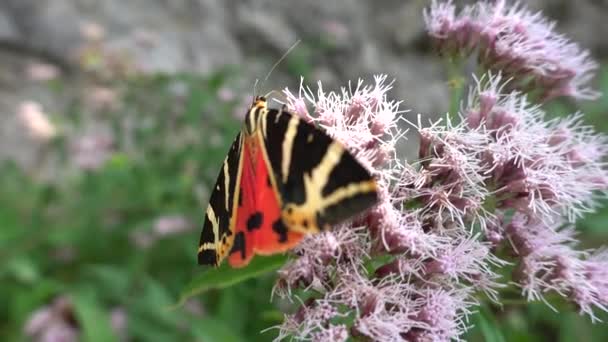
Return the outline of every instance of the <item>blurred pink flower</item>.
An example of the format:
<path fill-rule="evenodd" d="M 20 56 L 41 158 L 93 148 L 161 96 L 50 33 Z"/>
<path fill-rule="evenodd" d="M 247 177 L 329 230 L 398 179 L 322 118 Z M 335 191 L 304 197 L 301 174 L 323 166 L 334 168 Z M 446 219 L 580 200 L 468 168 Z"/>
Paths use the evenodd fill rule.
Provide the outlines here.
<path fill-rule="evenodd" d="M 122 307 L 115 307 L 110 312 L 110 324 L 113 331 L 120 341 L 127 341 L 127 330 L 128 318 L 126 310 Z"/>
<path fill-rule="evenodd" d="M 79 335 L 79 330 L 75 322 L 73 308 L 70 300 L 66 297 L 57 297 L 52 304 L 38 309 L 32 313 L 25 324 L 24 331 L 25 335 L 37 342 L 55 342 L 59 341 L 66 342 L 75 342 L 80 340 Z"/>
<path fill-rule="evenodd" d="M 150 48 L 155 47 L 159 43 L 160 39 L 159 35 L 152 31 L 140 28 L 137 28 L 132 34 L 134 39 L 137 44 L 143 46 L 141 47 Z"/>
<path fill-rule="evenodd" d="M 150 247 L 155 243 L 157 239 L 156 235 L 155 235 L 148 231 L 140 230 L 135 230 L 129 234 L 130 241 L 139 249 L 146 249 Z"/>
<path fill-rule="evenodd" d="M 130 237 L 131 241 L 139 248 L 144 249 L 151 247 L 159 240 L 173 235 L 187 232 L 195 228 L 190 220 L 181 215 L 167 215 L 156 218 L 152 225 L 151 229 L 137 229 L 131 232 Z"/>
<path fill-rule="evenodd" d="M 205 309 L 203 305 L 199 300 L 193 298 L 189 298 L 184 305 L 184 310 L 195 316 L 204 316 L 205 314 Z"/>
<path fill-rule="evenodd" d="M 194 225 L 186 218 L 180 215 L 171 215 L 169 216 L 164 216 L 157 218 L 153 225 L 153 231 L 158 237 L 162 237 L 175 234 L 186 232 L 193 229 Z"/>
<path fill-rule="evenodd" d="M 234 100 L 236 96 L 235 92 L 231 88 L 224 86 L 220 87 L 217 92 L 217 97 L 223 102 L 230 102 Z"/>
<path fill-rule="evenodd" d="M 100 169 L 110 157 L 111 155 L 114 143 L 113 138 L 106 134 L 96 133 L 80 136 L 74 141 L 71 146 L 72 160 L 79 169 L 91 171 Z"/>
<path fill-rule="evenodd" d="M 104 39 L 106 35 L 106 30 L 103 26 L 96 22 L 90 21 L 86 21 L 80 24 L 80 33 L 83 38 L 88 41 L 100 41 Z"/>
<path fill-rule="evenodd" d="M 114 111 L 118 110 L 120 105 L 119 100 L 119 96 L 116 90 L 111 88 L 100 86 L 96 86 L 87 90 L 85 96 L 85 102 L 87 106 L 90 110 L 96 111 L 100 111 L 104 110 L 109 111 Z"/>
<path fill-rule="evenodd" d="M 136 63 L 131 57 L 129 50 L 115 45 L 109 44 L 106 40 L 106 28 L 98 23 L 90 21 L 81 22 L 80 29 L 80 34 L 82 38 L 80 44 L 74 53 L 76 59 L 83 70 L 102 80 L 107 81 L 119 78 L 123 78 L 139 74 L 142 70 L 142 66 Z M 135 42 L 141 44 L 148 44 L 143 39 Z M 136 39 L 144 37 L 137 37 L 136 31 Z"/>
<path fill-rule="evenodd" d="M 51 253 L 52 258 L 62 263 L 69 263 L 75 260 L 77 253 L 74 247 L 69 245 L 64 245 L 53 250 Z"/>
<path fill-rule="evenodd" d="M 343 23 L 337 20 L 326 20 L 321 23 L 321 27 L 322 31 L 330 38 L 332 43 L 336 43 L 343 44 L 349 40 L 350 33 L 348 27 Z"/>
<path fill-rule="evenodd" d="M 31 62 L 26 65 L 26 74 L 29 79 L 36 82 L 44 82 L 52 80 L 57 78 L 61 74 L 58 68 L 52 64 L 36 62 Z"/>
<path fill-rule="evenodd" d="M 248 108 L 251 106 L 253 98 L 249 95 L 242 95 L 239 100 L 238 98 L 238 103 L 234 108 L 233 112 L 232 113 L 233 117 L 239 120 L 244 120 L 245 116 L 246 116 L 247 112 L 242 109 L 244 108 Z"/>
<path fill-rule="evenodd" d="M 41 142 L 45 142 L 53 138 L 57 135 L 57 130 L 56 128 L 49 119 L 47 114 L 44 111 L 42 107 L 38 102 L 30 101 L 25 101 L 20 103 L 17 110 L 17 116 L 26 129 L 28 134 L 33 138 Z"/>

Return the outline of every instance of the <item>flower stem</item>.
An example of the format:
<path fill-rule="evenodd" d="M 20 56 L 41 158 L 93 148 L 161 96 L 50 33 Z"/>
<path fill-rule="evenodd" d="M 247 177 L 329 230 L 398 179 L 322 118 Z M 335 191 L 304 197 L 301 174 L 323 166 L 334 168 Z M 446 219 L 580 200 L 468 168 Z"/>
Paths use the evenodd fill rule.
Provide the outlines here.
<path fill-rule="evenodd" d="M 465 79 L 463 75 L 463 70 L 464 58 L 458 57 L 450 57 L 445 59 L 445 67 L 447 75 L 447 83 L 450 90 L 450 96 L 449 117 L 453 122 L 457 122 L 458 118 L 459 107 L 462 100 L 462 96 L 464 92 Z"/>

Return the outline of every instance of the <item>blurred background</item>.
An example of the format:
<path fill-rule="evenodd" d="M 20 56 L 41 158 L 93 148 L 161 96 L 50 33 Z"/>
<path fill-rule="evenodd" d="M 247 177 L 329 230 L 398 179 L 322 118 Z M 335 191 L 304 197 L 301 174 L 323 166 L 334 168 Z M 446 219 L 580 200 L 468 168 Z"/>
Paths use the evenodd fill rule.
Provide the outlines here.
<path fill-rule="evenodd" d="M 231 140 L 237 132 L 259 78 L 258 93 L 298 87 L 301 75 L 313 87 L 319 79 L 328 91 L 358 78 L 384 72 L 396 80 L 392 97 L 403 100 L 410 113 L 436 116 L 448 110 L 448 94 L 441 62 L 434 56 L 426 38 L 421 12 L 430 1 L 314 1 L 111 0 L 0 0 L 0 259 L 0 341 L 270 341 L 277 331 L 259 332 L 280 322 L 289 305 L 270 301 L 273 273 L 191 298 L 177 309 L 168 310 L 191 280 L 204 270 L 196 264 L 196 249 L 209 192 Z M 475 326 L 465 338 L 472 340 L 547 341 L 596 341 L 608 339 L 607 325 L 591 323 L 575 313 L 576 308 L 564 307 L 559 315 L 541 303 L 508 302 L 503 307 L 483 306 L 486 316 L 472 315 L 470 323 Z M 535 0 L 526 3 L 558 21 L 558 29 L 591 51 L 602 65 L 594 84 L 608 94 L 608 1 Z M 581 108 L 597 129 L 608 133 L 608 96 L 586 103 L 552 102 L 545 107 L 551 115 L 563 115 Z M 583 247 L 595 247 L 608 243 L 608 208 L 578 222 Z M 301 42 L 265 81 L 261 80 L 299 38 Z M 416 137 L 403 146 L 404 154 L 417 149 Z"/>

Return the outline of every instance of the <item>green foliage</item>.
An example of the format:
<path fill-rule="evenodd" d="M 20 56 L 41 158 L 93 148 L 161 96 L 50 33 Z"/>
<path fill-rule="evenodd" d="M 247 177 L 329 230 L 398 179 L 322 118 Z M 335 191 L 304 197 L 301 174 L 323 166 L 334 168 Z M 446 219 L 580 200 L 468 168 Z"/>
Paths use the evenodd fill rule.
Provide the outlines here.
<path fill-rule="evenodd" d="M 120 307 L 127 315 L 127 335 L 131 340 L 152 341 L 263 341 L 274 338 L 273 332 L 261 335 L 260 331 L 279 322 L 253 318 L 256 312 L 273 313 L 274 317 L 280 316 L 269 299 L 274 278 L 259 276 L 278 267 L 285 257 L 263 258 L 241 272 L 206 271 L 196 264 L 196 252 L 208 189 L 214 181 L 229 144 L 241 125 L 232 115 L 233 103 L 218 102 L 216 92 L 227 81 L 229 74 L 221 73 L 206 79 L 185 75 L 142 78 L 115 85 L 122 93 L 123 107 L 118 111 L 105 113 L 96 119 L 111 128 L 115 139 L 115 151 L 99 170 L 80 171 L 73 167 L 68 139 L 60 138 L 50 144 L 46 153 L 59 161 L 58 177 L 45 182 L 7 162 L 0 166 L 0 341 L 23 340 L 23 328 L 32 312 L 51 303 L 58 297 L 69 297 L 83 341 L 112 341 L 118 338 L 110 323 L 110 311 Z M 192 229 L 178 234 L 161 236 L 145 247 L 136 243 L 136 236 L 154 236 L 154 222 L 165 215 L 180 215 L 193 223 Z M 74 104 L 64 122 L 66 130 L 78 131 L 85 126 L 89 115 L 85 106 Z M 235 285 L 230 290 L 213 290 L 194 297 L 184 306 L 171 310 L 166 309 L 176 303 L 182 291 L 191 282 L 192 291 Z"/>
<path fill-rule="evenodd" d="M 257 277 L 261 275 L 278 269 L 286 262 L 287 258 L 285 255 L 274 255 L 276 256 L 262 257 L 262 256 L 254 258 L 248 266 L 244 268 L 231 268 L 226 262 L 220 268 L 214 268 L 202 273 L 193 279 L 183 290 L 177 306 L 183 305 L 188 298 L 198 295 L 212 289 L 221 289 L 235 285 L 248 279 Z"/>
<path fill-rule="evenodd" d="M 72 296 L 72 300 L 76 314 L 76 318 L 81 325 L 84 340 L 92 342 L 99 342 L 116 340 L 116 336 L 113 332 L 110 325 L 108 313 L 103 310 L 103 306 L 93 292 L 94 288 L 86 288 L 79 291 L 76 295 Z"/>

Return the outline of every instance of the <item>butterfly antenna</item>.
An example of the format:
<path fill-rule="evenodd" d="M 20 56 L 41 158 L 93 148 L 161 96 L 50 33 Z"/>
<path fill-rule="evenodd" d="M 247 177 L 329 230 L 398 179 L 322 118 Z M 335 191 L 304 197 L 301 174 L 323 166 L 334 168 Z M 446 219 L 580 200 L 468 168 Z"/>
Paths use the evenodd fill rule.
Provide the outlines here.
<path fill-rule="evenodd" d="M 301 39 L 298 39 L 297 41 L 293 43 L 289 49 L 276 61 L 267 74 L 262 82 L 266 82 L 269 78 L 272 73 L 276 68 L 297 46 L 301 41 Z M 266 94 L 264 97 L 269 98 L 269 96 L 275 92 L 275 91 L 272 90 Z M 257 84 L 257 79 L 256 81 L 256 86 Z"/>
<path fill-rule="evenodd" d="M 274 70 L 287 56 L 301 41 L 299 38 L 281 57 L 272 67 L 264 79 L 264 82 L 267 81 L 271 74 Z"/>
<path fill-rule="evenodd" d="M 257 97 L 257 87 L 259 80 L 260 79 L 256 78 L 253 88 L 253 96 L 252 103 L 254 103 Z"/>

